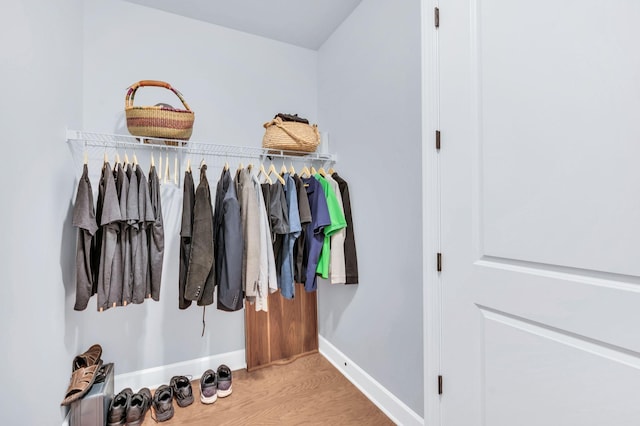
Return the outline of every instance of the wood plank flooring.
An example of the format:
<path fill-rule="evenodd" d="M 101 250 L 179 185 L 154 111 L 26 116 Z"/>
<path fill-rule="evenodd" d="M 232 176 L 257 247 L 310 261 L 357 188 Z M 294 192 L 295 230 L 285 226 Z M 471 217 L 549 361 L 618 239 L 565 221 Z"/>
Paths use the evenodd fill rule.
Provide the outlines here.
<path fill-rule="evenodd" d="M 172 419 L 160 424 L 167 425 L 271 425 L 394 425 L 391 421 L 352 384 L 320 354 L 316 353 L 298 359 L 286 365 L 275 365 L 250 372 L 239 370 L 233 372 L 233 393 L 228 397 L 219 399 L 212 405 L 202 404 L 199 399 L 199 382 L 193 382 L 194 403 L 187 408 L 180 408 L 174 403 L 175 414 Z M 148 412 L 143 426 L 158 426 Z"/>

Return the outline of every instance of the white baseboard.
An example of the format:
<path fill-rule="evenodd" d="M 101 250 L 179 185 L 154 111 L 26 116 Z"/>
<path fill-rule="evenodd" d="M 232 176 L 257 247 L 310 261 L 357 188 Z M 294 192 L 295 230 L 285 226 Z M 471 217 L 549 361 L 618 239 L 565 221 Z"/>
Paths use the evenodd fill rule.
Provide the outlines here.
<path fill-rule="evenodd" d="M 226 364 L 232 370 L 236 370 L 246 368 L 245 350 L 237 350 L 239 351 L 230 352 L 161 366 L 117 375 L 114 378 L 114 390 L 117 394 L 120 390 L 129 387 L 136 393 L 141 387 L 156 388 L 162 384 L 169 384 L 170 378 L 177 375 L 190 376 L 192 380 L 199 379 L 204 372 L 208 369 L 215 369 L 222 364 Z"/>
<path fill-rule="evenodd" d="M 370 400 L 394 422 L 399 425 L 424 425 L 424 420 L 399 399 L 385 388 L 372 377 L 323 337 L 319 335 L 319 352 L 330 362 L 352 383 Z"/>

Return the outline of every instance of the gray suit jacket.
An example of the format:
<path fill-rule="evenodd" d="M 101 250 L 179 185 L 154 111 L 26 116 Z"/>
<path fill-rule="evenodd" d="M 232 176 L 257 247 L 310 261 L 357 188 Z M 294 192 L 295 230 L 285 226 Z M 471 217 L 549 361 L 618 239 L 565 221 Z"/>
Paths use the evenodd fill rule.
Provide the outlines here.
<path fill-rule="evenodd" d="M 216 254 L 215 265 L 215 276 L 218 289 L 217 307 L 221 310 L 230 311 L 235 311 L 243 308 L 242 279 L 243 250 L 244 246 L 240 207 L 235 187 L 228 170 L 223 170 L 219 181 L 217 185 L 214 218 L 214 250 Z"/>

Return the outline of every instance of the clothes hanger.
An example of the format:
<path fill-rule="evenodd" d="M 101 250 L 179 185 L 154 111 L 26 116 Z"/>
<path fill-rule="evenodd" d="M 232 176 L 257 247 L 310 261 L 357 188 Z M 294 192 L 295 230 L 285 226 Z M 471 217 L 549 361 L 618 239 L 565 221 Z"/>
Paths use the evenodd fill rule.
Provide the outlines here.
<path fill-rule="evenodd" d="M 115 157 L 115 161 L 114 166 L 122 162 L 121 161 L 121 160 L 118 152 L 116 152 Z"/>
<path fill-rule="evenodd" d="M 191 167 L 190 158 L 187 158 L 187 171 L 190 172 L 191 172 Z"/>
<path fill-rule="evenodd" d="M 300 176 L 303 177 L 309 177 L 311 176 L 311 172 L 305 164 L 303 168 L 301 171 Z"/>
<path fill-rule="evenodd" d="M 281 165 L 280 174 L 282 175 L 288 172 L 287 171 L 287 170 L 284 159 L 283 157 L 282 167 Z"/>
<path fill-rule="evenodd" d="M 170 181 L 170 173 L 169 158 L 169 154 L 167 150 L 166 155 L 165 162 L 165 166 L 164 183 L 169 183 Z"/>
<path fill-rule="evenodd" d="M 320 167 L 318 170 L 318 172 L 321 176 L 326 177 L 326 173 L 323 167 Z"/>
<path fill-rule="evenodd" d="M 269 183 L 269 184 L 273 184 L 273 182 L 269 175 L 266 171 L 264 167 L 264 164 L 261 163 L 260 168 L 258 173 L 258 177 L 259 179 L 261 175 L 264 175 L 265 179 L 265 181 Z"/>
<path fill-rule="evenodd" d="M 329 176 L 330 175 L 333 175 L 335 173 L 335 169 L 334 171 L 333 167 L 330 167 L 328 171 Z"/>
<path fill-rule="evenodd" d="M 138 166 L 138 162 L 137 157 L 135 152 L 134 150 L 133 157 L 133 164 L 134 166 Z"/>
<path fill-rule="evenodd" d="M 292 176 L 295 175 L 295 170 L 293 164 L 293 163 L 292 161 L 289 169 L 289 172 Z"/>
<path fill-rule="evenodd" d="M 125 150 L 124 157 L 124 164 L 126 167 L 129 163 L 129 159 L 126 151 Z"/>
<path fill-rule="evenodd" d="M 313 175 L 316 175 L 317 173 L 317 172 L 312 164 L 310 171 L 312 176 Z"/>
<path fill-rule="evenodd" d="M 150 157 L 150 163 L 151 167 L 154 167 L 155 165 L 154 157 L 153 152 L 152 150 Z"/>
<path fill-rule="evenodd" d="M 268 173 L 269 176 L 273 173 L 277 178 L 280 183 L 284 185 L 286 183 L 284 179 L 278 174 L 275 167 L 273 163 L 272 162 L 269 168 Z"/>
<path fill-rule="evenodd" d="M 178 175 L 178 161 L 177 154 L 174 154 L 174 184 L 177 185 L 179 184 Z"/>
<path fill-rule="evenodd" d="M 88 164 L 88 156 L 87 147 L 87 143 L 85 140 L 84 144 L 83 155 L 83 164 L 86 165 Z"/>

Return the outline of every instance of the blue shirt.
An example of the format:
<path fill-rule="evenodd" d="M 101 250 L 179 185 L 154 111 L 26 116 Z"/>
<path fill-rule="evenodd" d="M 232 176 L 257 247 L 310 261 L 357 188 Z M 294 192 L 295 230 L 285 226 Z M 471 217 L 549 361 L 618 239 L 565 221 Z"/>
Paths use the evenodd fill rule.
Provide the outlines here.
<path fill-rule="evenodd" d="M 307 178 L 301 178 L 306 188 L 311 212 L 312 220 L 307 226 L 305 231 L 306 239 L 306 245 L 305 249 L 308 255 L 306 274 L 305 289 L 308 292 L 315 291 L 317 287 L 316 276 L 315 272 L 317 267 L 319 257 L 323 247 L 324 239 L 324 227 L 331 225 L 331 222 L 325 195 L 320 183 L 314 176 Z"/>
<path fill-rule="evenodd" d="M 297 193 L 294 179 L 287 172 L 283 177 L 285 181 L 284 189 L 288 211 L 289 227 L 289 233 L 284 235 L 283 243 L 281 248 L 282 252 L 280 269 L 281 285 L 281 292 L 282 296 L 288 299 L 293 299 L 295 292 L 293 270 L 293 248 L 296 240 L 302 231 L 298 209 Z"/>

